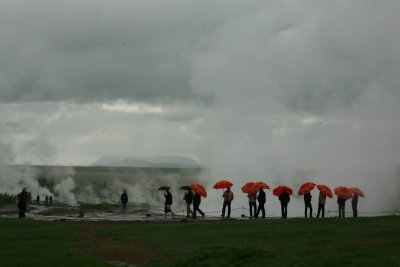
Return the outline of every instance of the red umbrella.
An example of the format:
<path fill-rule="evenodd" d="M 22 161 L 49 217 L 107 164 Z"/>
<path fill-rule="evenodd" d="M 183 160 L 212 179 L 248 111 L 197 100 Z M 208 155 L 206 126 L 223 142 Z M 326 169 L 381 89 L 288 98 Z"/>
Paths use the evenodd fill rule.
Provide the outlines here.
<path fill-rule="evenodd" d="M 224 189 L 230 187 L 234 186 L 232 185 L 234 184 L 230 182 L 225 180 L 221 180 L 217 182 L 213 187 L 215 189 Z"/>
<path fill-rule="evenodd" d="M 317 185 L 317 187 L 321 193 L 329 197 L 329 198 L 333 198 L 333 195 L 331 190 L 328 186 L 324 185 Z"/>
<path fill-rule="evenodd" d="M 303 184 L 302 184 L 300 188 L 299 187 L 298 195 L 304 195 L 308 193 L 312 190 L 313 190 L 316 184 L 311 182 L 307 182 Z"/>
<path fill-rule="evenodd" d="M 202 185 L 198 184 L 192 184 L 191 187 L 197 194 L 203 197 L 207 197 L 207 193 L 205 189 Z"/>
<path fill-rule="evenodd" d="M 259 191 L 259 187 L 257 187 L 256 183 L 252 182 L 249 182 L 247 183 L 241 188 L 244 194 L 245 193 L 250 194 L 254 194 L 258 192 Z"/>
<path fill-rule="evenodd" d="M 354 187 L 352 187 L 348 189 L 352 192 L 351 193 L 357 196 L 365 197 L 364 193 L 358 188 Z"/>
<path fill-rule="evenodd" d="M 340 186 L 334 189 L 335 196 L 336 194 L 339 197 L 343 198 L 348 199 L 352 198 L 352 194 L 350 190 L 351 189 L 347 189 L 349 188 L 342 186 Z"/>
<path fill-rule="evenodd" d="M 260 189 L 270 189 L 270 186 L 267 184 L 263 182 L 256 182 L 255 185 Z"/>
<path fill-rule="evenodd" d="M 283 190 L 284 192 L 285 190 L 288 195 L 292 195 L 293 194 L 293 190 L 290 188 L 286 186 L 279 186 L 274 189 L 273 190 L 273 195 L 278 196 L 278 197 L 282 194 Z"/>

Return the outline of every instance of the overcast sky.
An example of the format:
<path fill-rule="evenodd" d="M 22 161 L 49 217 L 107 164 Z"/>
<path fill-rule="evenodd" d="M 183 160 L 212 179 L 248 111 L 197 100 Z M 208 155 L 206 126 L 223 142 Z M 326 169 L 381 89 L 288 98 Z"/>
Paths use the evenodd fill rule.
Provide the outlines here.
<path fill-rule="evenodd" d="M 86 165 L 105 155 L 140 156 L 162 154 L 190 156 L 209 168 L 220 177 L 270 177 L 277 182 L 297 175 L 303 179 L 313 175 L 316 180 L 327 178 L 359 185 L 374 179 L 386 179 L 390 185 L 399 184 L 400 132 L 400 19 L 400 1 L 394 0 L 326 0 L 194 1 L 183 0 L 155 1 L 56 1 L 50 0 L 22 1 L 0 0 L 0 145 L 2 162 L 39 164 Z"/>

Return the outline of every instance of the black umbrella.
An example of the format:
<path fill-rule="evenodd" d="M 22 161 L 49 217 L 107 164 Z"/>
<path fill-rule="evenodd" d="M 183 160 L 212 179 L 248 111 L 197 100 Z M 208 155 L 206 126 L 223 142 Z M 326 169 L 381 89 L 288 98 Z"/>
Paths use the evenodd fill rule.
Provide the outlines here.
<path fill-rule="evenodd" d="M 192 188 L 189 186 L 181 186 L 180 189 L 183 190 L 188 190 Z"/>
<path fill-rule="evenodd" d="M 171 188 L 168 186 L 162 186 L 157 189 L 159 190 L 168 190 Z"/>

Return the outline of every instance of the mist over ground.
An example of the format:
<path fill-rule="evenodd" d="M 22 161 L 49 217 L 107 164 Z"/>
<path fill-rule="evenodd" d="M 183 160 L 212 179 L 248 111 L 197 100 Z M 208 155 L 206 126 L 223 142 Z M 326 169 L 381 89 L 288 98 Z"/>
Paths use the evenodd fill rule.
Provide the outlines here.
<path fill-rule="evenodd" d="M 0 48 L 0 159 L 2 164 L 88 165 L 103 155 L 141 156 L 164 155 L 183 155 L 197 160 L 206 171 L 199 179 L 208 186 L 209 195 L 202 205 L 210 211 L 221 207 L 221 192 L 211 188 L 219 178 L 234 181 L 235 207 L 247 206 L 246 198 L 239 190 L 246 181 L 265 181 L 272 187 L 283 183 L 296 189 L 302 182 L 309 181 L 325 184 L 333 188 L 340 185 L 357 186 L 365 192 L 366 198 L 359 201 L 360 211 L 399 210 L 400 196 L 400 138 L 400 55 L 399 2 L 390 0 L 383 2 L 359 0 L 351 1 L 203 1 L 197 4 L 182 0 L 139 2 L 115 1 L 97 1 L 95 9 L 89 1 L 61 3 L 41 0 L 33 2 L 27 1 L 0 1 L 0 36 L 4 43 Z M 27 181 L 29 171 L 22 171 L 14 177 L 1 167 L 2 185 L 11 191 Z M 267 192 L 267 209 L 278 214 L 279 202 Z M 289 205 L 299 205 L 295 209 L 302 213 L 302 200 L 293 199 Z M 328 201 L 327 209 L 335 208 L 335 201 Z M 11 186 L 5 180 L 5 176 L 14 178 Z M 60 188 L 68 188 L 70 184 L 65 183 Z"/>

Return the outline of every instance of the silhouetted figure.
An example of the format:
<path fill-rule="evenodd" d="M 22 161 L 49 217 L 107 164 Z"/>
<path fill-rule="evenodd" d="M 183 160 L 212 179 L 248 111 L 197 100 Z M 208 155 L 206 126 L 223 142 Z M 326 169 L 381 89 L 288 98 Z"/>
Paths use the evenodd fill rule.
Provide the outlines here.
<path fill-rule="evenodd" d="M 326 195 L 325 195 L 321 192 L 319 193 L 318 206 L 318 210 L 317 217 L 318 219 L 321 213 L 322 218 L 324 218 L 325 209 L 324 206 L 325 208 L 326 199 Z"/>
<path fill-rule="evenodd" d="M 345 207 L 346 199 L 344 198 L 342 198 L 338 196 L 337 201 L 339 209 L 339 218 L 345 218 Z"/>
<path fill-rule="evenodd" d="M 40 203 L 40 197 L 41 196 L 37 195 L 36 200 L 36 204 L 39 205 Z"/>
<path fill-rule="evenodd" d="M 257 198 L 257 193 L 252 193 L 254 194 L 248 194 L 249 208 L 250 214 L 250 218 L 252 218 L 254 213 L 254 217 L 256 217 L 257 211 L 257 206 L 256 202 Z"/>
<path fill-rule="evenodd" d="M 226 207 L 228 207 L 228 211 L 227 218 L 230 218 L 231 210 L 231 203 L 234 198 L 233 192 L 229 189 L 231 188 L 229 186 L 225 192 L 224 192 L 222 197 L 224 198 L 223 207 L 221 216 L 224 217 L 225 217 L 225 213 Z"/>
<path fill-rule="evenodd" d="M 258 217 L 261 210 L 262 214 L 262 218 L 265 218 L 265 207 L 264 207 L 266 200 L 266 195 L 263 189 L 260 189 L 260 190 L 257 197 L 258 203 L 258 209 L 256 215 L 256 217 Z"/>
<path fill-rule="evenodd" d="M 194 212 L 191 208 L 191 207 L 193 200 L 193 193 L 191 189 L 189 188 L 184 197 L 185 203 L 186 201 L 187 211 L 187 217 L 189 217 L 194 214 Z"/>
<path fill-rule="evenodd" d="M 46 194 L 45 199 L 45 206 L 47 207 L 48 206 L 48 202 L 49 198 Z"/>
<path fill-rule="evenodd" d="M 53 202 L 53 197 L 54 196 L 50 195 L 49 200 L 49 205 L 52 206 Z"/>
<path fill-rule="evenodd" d="M 288 193 L 287 192 L 283 190 L 279 197 L 279 199 L 281 203 L 281 208 L 282 218 L 286 219 L 287 217 L 287 208 L 289 201 L 290 203 L 290 198 Z"/>
<path fill-rule="evenodd" d="M 122 206 L 122 213 L 124 213 L 125 214 L 127 210 L 128 196 L 126 190 L 124 190 L 120 197 Z"/>
<path fill-rule="evenodd" d="M 352 207 L 353 213 L 353 217 L 358 217 L 358 212 L 357 208 L 358 202 L 358 195 L 353 194 L 352 201 Z"/>
<path fill-rule="evenodd" d="M 307 218 L 307 209 L 311 210 L 310 211 L 310 215 L 309 216 L 310 218 L 314 217 L 312 215 L 312 206 L 311 202 L 312 196 L 310 192 L 304 195 L 305 212 L 305 218 Z"/>
<path fill-rule="evenodd" d="M 164 193 L 165 201 L 165 210 L 164 208 L 165 214 L 165 218 L 169 212 L 170 214 L 171 212 L 172 216 L 176 215 L 172 212 L 171 208 L 172 202 L 172 195 L 169 191 L 169 189 L 166 189 L 166 192 Z"/>
<path fill-rule="evenodd" d="M 195 193 L 193 197 L 193 218 L 196 218 L 196 214 L 198 211 L 201 215 L 203 219 L 205 215 L 203 211 L 201 211 L 199 207 L 201 202 L 201 196 L 199 194 Z"/>
<path fill-rule="evenodd" d="M 19 212 L 19 218 L 21 218 L 25 217 L 25 214 L 27 206 L 28 193 L 26 187 L 24 187 L 21 192 L 17 195 L 17 205 Z"/>

